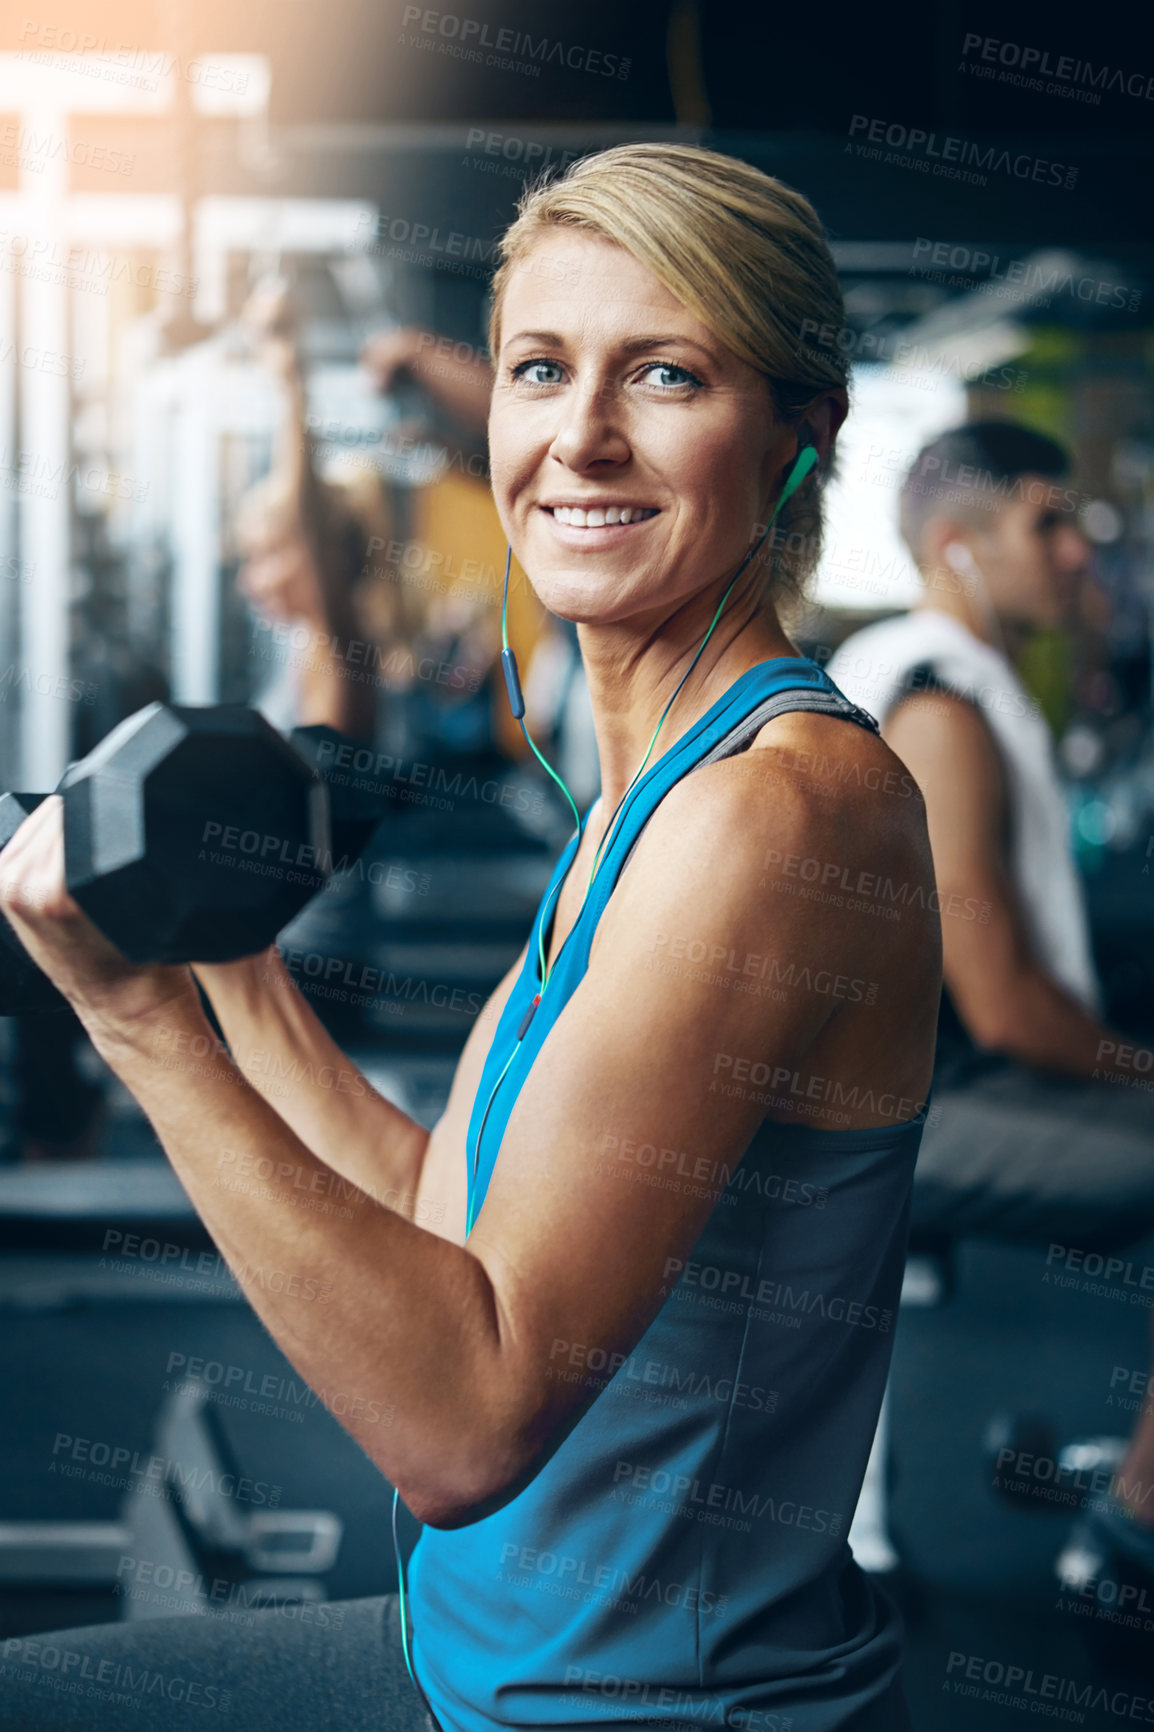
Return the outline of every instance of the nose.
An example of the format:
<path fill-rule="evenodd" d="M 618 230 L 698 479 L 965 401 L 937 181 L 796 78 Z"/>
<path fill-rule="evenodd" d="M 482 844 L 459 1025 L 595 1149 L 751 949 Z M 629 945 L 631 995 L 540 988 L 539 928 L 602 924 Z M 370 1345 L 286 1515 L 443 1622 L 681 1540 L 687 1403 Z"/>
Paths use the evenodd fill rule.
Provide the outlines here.
<path fill-rule="evenodd" d="M 1088 538 L 1073 524 L 1063 525 L 1060 540 L 1060 562 L 1066 571 L 1079 572 L 1087 568 L 1091 559 L 1092 549 Z"/>
<path fill-rule="evenodd" d="M 558 424 L 550 445 L 550 455 L 572 470 L 583 471 L 600 462 L 620 464 L 628 459 L 630 447 L 620 421 L 620 406 L 615 392 L 600 380 L 590 379 L 566 393 L 560 407 Z"/>

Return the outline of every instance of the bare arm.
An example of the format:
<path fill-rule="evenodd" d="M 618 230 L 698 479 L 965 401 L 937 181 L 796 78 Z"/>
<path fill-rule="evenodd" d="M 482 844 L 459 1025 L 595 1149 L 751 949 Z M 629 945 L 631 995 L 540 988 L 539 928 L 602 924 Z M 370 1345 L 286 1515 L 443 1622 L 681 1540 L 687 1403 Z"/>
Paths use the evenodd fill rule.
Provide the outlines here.
<path fill-rule="evenodd" d="M 962 1022 L 978 1046 L 1003 1052 L 1025 1063 L 1077 1075 L 1126 1080 L 1099 1055 L 1116 1050 L 1117 1035 L 1089 1013 L 1042 969 L 1032 951 L 1007 861 L 1008 808 L 1005 778 L 995 743 L 976 708 L 964 700 L 936 693 L 909 697 L 892 711 L 883 731 L 885 739 L 912 772 L 924 795 L 942 916 L 944 979 Z"/>
<path fill-rule="evenodd" d="M 325 723 L 359 738 L 371 734 L 375 709 L 375 686 L 363 677 L 364 667 L 348 662 L 348 646 L 358 635 L 352 592 L 356 574 L 349 569 L 348 553 L 329 493 L 318 475 L 315 449 L 308 429 L 306 385 L 287 295 L 281 287 L 255 291 L 243 315 L 253 332 L 260 357 L 281 382 L 286 398 L 275 441 L 272 470 L 295 519 L 302 567 L 286 593 L 263 577 L 251 599 L 263 610 L 297 619 L 310 629 L 307 645 L 292 651 L 301 724 Z"/>
<path fill-rule="evenodd" d="M 737 1166 L 765 1112 L 754 1089 L 716 1090 L 717 1055 L 769 1053 L 791 1072 L 802 1066 L 825 1026 L 842 1013 L 827 995 L 720 993 L 695 970 L 670 980 L 642 967 L 665 934 L 700 919 L 702 885 L 709 885 L 710 935 L 723 952 L 806 955 L 815 969 L 857 966 L 861 921 L 796 897 L 766 897 L 761 887 L 767 847 L 801 858 L 836 859 L 860 845 L 841 810 L 780 791 L 751 803 L 748 769 L 717 765 L 701 785 L 668 795 L 604 917 L 587 973 L 547 1036 L 506 1127 L 496 1173 L 467 1244 L 454 1244 L 356 1191 L 331 1214 L 301 1203 L 326 1185 L 332 1173 L 238 1074 L 194 1080 L 151 1063 L 158 1021 L 202 1035 L 208 1027 L 186 969 L 133 967 L 103 940 L 66 894 L 61 801 L 51 796 L 27 821 L 0 860 L 0 902 L 32 954 L 74 1004 L 102 1056 L 141 1103 L 206 1225 L 271 1334 L 312 1387 L 342 1396 L 342 1422 L 422 1521 L 453 1528 L 491 1513 L 533 1480 L 600 1390 L 550 1378 L 550 1347 L 560 1337 L 628 1354 L 663 1303 L 669 1271 L 689 1254 L 716 1202 L 708 1185 L 658 1191 L 624 1182 L 597 1157 L 611 1135 L 692 1149 L 715 1173 Z M 260 1196 L 225 1192 L 213 1184 L 222 1147 L 270 1165 Z"/>
<path fill-rule="evenodd" d="M 375 1090 L 360 1070 L 345 1056 L 302 995 L 275 946 L 265 953 L 230 964 L 197 966 L 195 973 L 210 999 L 237 1071 L 274 1109 L 305 1146 L 334 1171 L 369 1195 L 413 1219 L 429 1133 Z M 181 1052 L 189 1047 L 179 1025 L 163 1039 L 179 1069 Z M 244 1179 L 232 1161 L 228 1177 Z"/>
<path fill-rule="evenodd" d="M 362 351 L 362 360 L 373 374 L 379 389 L 386 392 L 402 367 L 456 422 L 483 441 L 494 375 L 488 361 L 479 355 L 458 353 L 465 345 L 455 344 L 428 331 L 410 327 L 379 333 L 368 341 Z"/>
<path fill-rule="evenodd" d="M 465 1192 L 461 1139 L 495 1024 L 524 961 L 523 951 L 477 1017 L 457 1065 L 447 1109 L 431 1133 L 378 1093 L 338 1046 L 295 983 L 275 945 L 268 952 L 230 964 L 195 966 L 194 973 L 209 997 L 237 1070 L 305 1145 L 331 1169 L 371 1197 L 455 1243 L 464 1242 Z M 195 1076 L 200 1045 L 193 1049 L 182 1027 L 158 1031 L 168 1068 L 181 1068 L 180 1054 L 189 1053 L 187 1068 Z"/>

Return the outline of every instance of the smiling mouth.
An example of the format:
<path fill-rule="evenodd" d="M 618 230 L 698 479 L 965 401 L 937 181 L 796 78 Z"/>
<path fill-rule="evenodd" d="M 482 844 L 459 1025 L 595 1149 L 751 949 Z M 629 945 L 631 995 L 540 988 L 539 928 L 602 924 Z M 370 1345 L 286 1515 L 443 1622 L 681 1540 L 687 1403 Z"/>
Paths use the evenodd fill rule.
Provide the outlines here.
<path fill-rule="evenodd" d="M 558 523 L 571 527 L 591 529 L 642 522 L 658 515 L 658 508 L 621 506 L 586 507 L 558 505 L 541 507 Z"/>

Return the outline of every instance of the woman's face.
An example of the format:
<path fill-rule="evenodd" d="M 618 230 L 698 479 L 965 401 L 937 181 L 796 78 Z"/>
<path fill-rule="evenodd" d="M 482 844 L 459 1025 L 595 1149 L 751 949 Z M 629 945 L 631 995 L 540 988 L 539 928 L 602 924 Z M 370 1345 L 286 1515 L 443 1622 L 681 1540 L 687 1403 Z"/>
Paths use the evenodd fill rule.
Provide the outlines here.
<path fill-rule="evenodd" d="M 734 355 L 639 262 L 615 244 L 590 235 L 557 231 L 528 253 L 506 286 L 489 426 L 493 494 L 507 536 L 545 606 L 558 616 L 588 624 L 608 624 L 671 608 L 735 571 L 762 529 L 797 448 L 796 432 L 776 421 L 765 377 Z M 631 522 L 581 527 L 557 516 L 558 507 L 631 512 Z"/>

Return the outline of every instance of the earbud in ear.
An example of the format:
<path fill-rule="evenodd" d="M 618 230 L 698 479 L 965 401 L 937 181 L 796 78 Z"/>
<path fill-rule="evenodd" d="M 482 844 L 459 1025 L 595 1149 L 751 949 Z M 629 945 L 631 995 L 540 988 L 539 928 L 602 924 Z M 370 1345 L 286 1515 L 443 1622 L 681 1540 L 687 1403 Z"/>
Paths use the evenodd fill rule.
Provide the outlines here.
<path fill-rule="evenodd" d="M 948 567 L 960 575 L 971 575 L 976 569 L 974 558 L 968 547 L 959 541 L 952 541 L 943 548 L 943 558 Z"/>
<path fill-rule="evenodd" d="M 810 444 L 805 446 L 799 451 L 779 497 L 770 520 L 771 524 L 788 500 L 818 461 L 818 452 L 814 445 Z"/>

